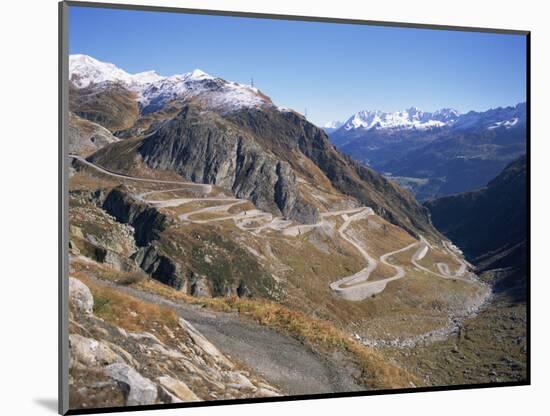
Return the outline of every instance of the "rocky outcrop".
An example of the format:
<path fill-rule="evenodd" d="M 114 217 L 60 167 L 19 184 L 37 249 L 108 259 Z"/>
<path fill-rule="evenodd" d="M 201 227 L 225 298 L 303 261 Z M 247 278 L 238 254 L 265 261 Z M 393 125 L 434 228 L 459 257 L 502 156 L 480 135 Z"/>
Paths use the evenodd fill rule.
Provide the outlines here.
<path fill-rule="evenodd" d="M 85 337 L 77 334 L 70 334 L 69 339 L 69 346 L 71 353 L 71 366 L 94 367 L 98 367 L 110 365 L 116 363 L 124 363 L 124 359 L 110 348 L 105 342 L 101 342 L 94 339 Z"/>
<path fill-rule="evenodd" d="M 152 241 L 158 239 L 161 232 L 166 228 L 168 220 L 166 216 L 160 213 L 157 209 L 136 200 L 125 190 L 124 185 L 112 190 L 107 196 L 104 201 L 102 207 L 108 213 L 114 217 L 118 221 L 125 224 L 130 224 L 135 230 L 134 236 L 137 246 L 144 247 Z"/>
<path fill-rule="evenodd" d="M 121 257 L 127 257 L 136 250 L 133 227 L 129 224 L 125 224 L 118 221 L 101 208 L 106 197 L 104 189 L 100 189 L 95 191 L 71 190 L 69 203 L 71 207 L 70 214 L 70 237 L 73 242 L 83 253 L 99 261 L 105 260 L 109 262 L 112 253 Z M 97 253 L 90 253 L 93 249 Z M 113 266 L 115 261 L 113 258 Z"/>
<path fill-rule="evenodd" d="M 173 378 L 169 376 L 163 376 L 156 379 L 161 387 L 163 392 L 167 397 L 170 403 L 191 402 L 201 400 L 190 389 L 186 384 L 179 380 Z"/>
<path fill-rule="evenodd" d="M 138 250 L 131 255 L 131 259 L 119 259 L 111 253 L 106 253 L 105 257 L 98 260 L 105 263 L 114 263 L 115 268 L 119 266 L 125 266 L 127 262 L 138 266 L 156 280 L 173 287 L 179 290 L 183 288 L 186 281 L 184 275 L 185 271 L 181 265 L 162 253 L 154 243 L 168 225 L 167 217 L 154 208 L 133 198 L 123 186 L 112 190 L 105 198 L 102 207 L 106 212 L 115 217 L 116 220 L 125 224 L 130 224 L 134 230 L 134 237 Z"/>
<path fill-rule="evenodd" d="M 297 190 L 297 178 L 289 164 L 278 155 L 265 151 L 252 136 L 215 113 L 201 110 L 188 104 L 174 118 L 167 122 L 154 133 L 142 141 L 137 150 L 144 162 L 152 168 L 173 171 L 187 179 L 196 182 L 213 184 L 232 190 L 237 197 L 250 200 L 259 208 L 278 216 L 284 216 L 305 223 L 314 223 L 317 219 L 318 213 L 317 208 L 304 200 Z M 116 147 L 110 146 L 92 155 L 91 160 L 105 167 L 119 166 L 112 156 L 118 154 L 117 147 L 121 149 L 127 145 L 122 143 Z"/>
<path fill-rule="evenodd" d="M 139 266 L 147 273 L 157 280 L 178 290 L 181 290 L 184 286 L 186 281 L 184 277 L 184 272 L 179 264 L 176 263 L 168 257 L 160 253 L 158 249 L 153 245 L 148 245 L 150 246 L 140 248 L 133 256 L 134 259 Z"/>
<path fill-rule="evenodd" d="M 88 287 L 78 279 L 70 278 L 69 284 L 70 322 L 69 348 L 70 360 L 69 388 L 70 408 L 75 409 L 127 406 L 254 397 L 272 397 L 280 394 L 277 389 L 267 384 L 260 378 L 240 369 L 195 328 L 183 319 L 169 327 L 153 322 L 153 329 L 157 329 L 157 336 L 149 332 L 131 332 L 97 317 L 91 312 L 93 297 Z M 139 300 L 129 297 L 128 304 L 136 308 L 132 313 L 140 313 Z M 138 315 L 139 322 L 145 322 L 151 317 Z M 102 293 L 102 302 L 109 301 L 108 294 Z M 116 302 L 121 302 L 120 298 L 126 295 L 116 294 Z M 160 331 L 164 335 L 161 340 Z"/>
<path fill-rule="evenodd" d="M 133 190 L 123 186 L 109 190 L 100 190 L 92 192 L 71 191 L 71 207 L 70 250 L 73 255 L 82 256 L 111 267 L 116 270 L 138 276 L 138 272 L 143 271 L 159 282 L 197 297 L 271 295 L 277 288 L 275 280 L 256 260 L 254 256 L 234 241 L 214 232 L 191 233 L 179 232 L 176 221 L 167 217 L 156 208 L 132 196 Z"/>
<path fill-rule="evenodd" d="M 90 315 L 93 311 L 93 297 L 88 287 L 81 282 L 79 279 L 69 278 L 69 291 L 71 298 L 71 304 L 75 309 L 77 313 L 85 314 Z"/>
<path fill-rule="evenodd" d="M 118 382 L 121 386 L 124 392 L 126 399 L 126 406 L 144 405 L 154 403 L 157 401 L 157 386 L 148 379 L 142 376 L 133 368 L 123 363 L 116 363 L 108 366 L 105 370 L 106 374 Z"/>
<path fill-rule="evenodd" d="M 108 83 L 100 87 L 92 86 L 85 88 L 75 88 L 71 82 L 69 93 L 69 108 L 73 113 L 82 118 L 101 125 L 113 133 L 119 130 L 127 129 L 135 123 L 139 115 L 139 108 L 135 94 L 119 84 L 113 83 Z"/>
<path fill-rule="evenodd" d="M 189 282 L 189 286 L 188 293 L 193 296 L 198 297 L 212 297 L 212 290 L 209 284 L 206 276 L 195 274 L 197 273 L 192 273 Z"/>
<path fill-rule="evenodd" d="M 112 135 L 110 131 L 100 125 L 84 119 L 70 112 L 69 115 L 68 129 L 69 149 L 69 153 L 83 155 L 88 155 L 108 144 L 119 141 L 116 137 Z"/>

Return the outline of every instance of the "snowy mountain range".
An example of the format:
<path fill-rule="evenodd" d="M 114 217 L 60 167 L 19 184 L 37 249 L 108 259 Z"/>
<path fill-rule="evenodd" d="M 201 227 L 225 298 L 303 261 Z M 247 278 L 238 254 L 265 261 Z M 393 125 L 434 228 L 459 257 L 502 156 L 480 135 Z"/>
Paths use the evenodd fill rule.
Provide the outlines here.
<path fill-rule="evenodd" d="M 111 83 L 119 83 L 136 94 L 141 107 L 144 113 L 155 111 L 169 101 L 180 98 L 185 99 L 195 99 L 208 108 L 215 109 L 219 111 L 232 111 L 247 107 L 273 106 L 271 100 L 260 92 L 257 88 L 224 80 L 210 75 L 198 69 L 191 72 L 169 76 L 162 76 L 153 71 L 130 74 L 111 63 L 102 62 L 87 55 L 78 54 L 69 56 L 69 77 L 75 87 L 79 89 L 104 86 L 108 88 Z"/>
<path fill-rule="evenodd" d="M 346 131 L 358 129 L 368 130 L 373 129 L 412 129 L 423 130 L 438 127 L 442 127 L 446 125 L 451 124 L 458 119 L 459 114 L 456 110 L 450 109 L 443 109 L 432 113 L 422 111 L 415 107 L 412 107 L 401 111 L 389 112 L 363 110 L 351 116 L 341 127 Z"/>
<path fill-rule="evenodd" d="M 500 107 L 481 112 L 471 111 L 463 114 L 451 109 L 444 109 L 431 113 L 412 108 L 392 113 L 385 113 L 378 111 L 362 111 L 353 115 L 340 128 L 328 132 L 332 142 L 343 152 L 385 174 L 412 190 L 420 200 L 471 190 L 484 185 L 501 171 L 505 165 L 526 152 L 526 128 L 527 114 L 525 102 L 514 106 Z"/>
<path fill-rule="evenodd" d="M 332 122 L 328 122 L 323 125 L 323 128 L 326 133 L 330 133 L 335 131 L 343 125 L 345 123 L 338 121 L 330 121 Z"/>
<path fill-rule="evenodd" d="M 473 127 L 482 127 L 486 129 L 505 128 L 510 128 L 525 120 L 525 103 L 512 107 L 501 107 L 483 112 L 471 111 L 462 115 L 456 110 L 449 108 L 445 108 L 432 112 L 425 112 L 414 107 L 394 112 L 384 112 L 377 110 L 363 110 L 356 113 L 344 122 L 335 121 L 327 123 L 324 127 L 328 134 L 338 130 L 342 133 L 375 130 L 399 131 L 406 130 L 430 130 L 435 128 L 452 127 L 459 129 L 465 129 Z"/>

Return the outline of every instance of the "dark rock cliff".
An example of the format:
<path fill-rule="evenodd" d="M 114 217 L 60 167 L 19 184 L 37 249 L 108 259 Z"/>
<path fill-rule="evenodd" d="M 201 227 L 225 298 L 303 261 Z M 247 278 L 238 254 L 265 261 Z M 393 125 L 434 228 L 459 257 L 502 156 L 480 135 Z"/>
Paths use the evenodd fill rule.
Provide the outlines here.
<path fill-rule="evenodd" d="M 478 257 L 491 253 L 511 248 L 525 241 L 527 230 L 527 184 L 526 157 L 522 156 L 508 166 L 494 179 L 484 187 L 476 191 L 449 196 L 426 202 L 426 206 L 430 209 L 432 219 L 437 228 L 459 245 L 469 259 L 475 262 Z"/>
<path fill-rule="evenodd" d="M 248 110 L 232 114 L 228 117 L 234 123 L 245 128 L 253 134 L 259 144 L 271 152 L 280 156 L 296 171 L 308 177 L 309 173 L 300 156 L 303 155 L 310 159 L 326 176 L 337 190 L 358 200 L 365 205 L 372 207 L 376 212 L 393 223 L 402 227 L 413 234 L 423 233 L 434 236 L 439 235 L 431 224 L 427 210 L 417 202 L 412 194 L 391 182 L 373 170 L 340 153 L 330 142 L 325 132 L 294 112 L 282 112 L 275 109 L 264 110 Z"/>
<path fill-rule="evenodd" d="M 249 199 L 260 209 L 290 218 L 302 223 L 315 223 L 319 217 L 318 206 L 298 190 L 298 175 L 314 187 L 324 181 L 341 193 L 355 198 L 363 204 L 371 207 L 380 215 L 416 236 L 422 234 L 428 237 L 439 238 L 439 234 L 431 224 L 427 209 L 417 202 L 413 195 L 369 168 L 340 153 L 330 142 L 324 131 L 311 124 L 301 116 L 291 111 L 280 111 L 275 108 L 249 109 L 222 115 L 209 111 L 204 111 L 191 103 L 183 107 L 177 116 L 164 122 L 155 132 L 138 141 L 123 141 L 106 146 L 92 155 L 90 161 L 114 170 L 130 166 L 141 158 L 150 168 L 172 171 L 191 181 L 212 184 L 232 190 L 237 197 Z"/>
<path fill-rule="evenodd" d="M 173 119 L 166 123 L 152 135 L 144 139 L 138 150 L 145 162 L 153 168 L 175 171 L 182 176 L 196 182 L 213 184 L 232 190 L 237 197 L 251 200 L 258 208 L 278 215 L 282 215 L 306 223 L 314 223 L 317 219 L 318 213 L 315 208 L 306 204 L 297 193 L 296 184 L 296 177 L 290 165 L 273 154 L 264 150 L 252 137 L 224 120 L 214 113 L 201 111 L 195 107 L 187 106 Z"/>
<path fill-rule="evenodd" d="M 135 230 L 135 238 L 137 246 L 144 247 L 152 241 L 158 239 L 160 234 L 166 227 L 167 219 L 165 215 L 158 212 L 158 210 L 136 200 L 126 193 L 121 186 L 112 190 L 106 197 L 103 203 L 103 209 L 115 218 L 119 222 L 132 225 Z"/>

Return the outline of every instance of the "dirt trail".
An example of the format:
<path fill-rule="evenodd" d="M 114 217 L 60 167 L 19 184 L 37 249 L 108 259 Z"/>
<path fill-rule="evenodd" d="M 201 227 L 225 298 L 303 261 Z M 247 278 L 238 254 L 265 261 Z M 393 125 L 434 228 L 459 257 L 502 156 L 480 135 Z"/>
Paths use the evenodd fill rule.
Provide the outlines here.
<path fill-rule="evenodd" d="M 287 395 L 311 394 L 365 390 L 365 387 L 356 383 L 351 373 L 358 370 L 353 368 L 351 363 L 344 359 L 320 355 L 296 339 L 241 317 L 235 313 L 212 312 L 193 305 L 171 301 L 161 296 L 91 277 L 98 284 L 116 288 L 118 290 L 148 303 L 168 306 L 175 309 L 179 315 L 188 321 L 221 351 L 235 360 L 240 362 L 278 387 Z"/>

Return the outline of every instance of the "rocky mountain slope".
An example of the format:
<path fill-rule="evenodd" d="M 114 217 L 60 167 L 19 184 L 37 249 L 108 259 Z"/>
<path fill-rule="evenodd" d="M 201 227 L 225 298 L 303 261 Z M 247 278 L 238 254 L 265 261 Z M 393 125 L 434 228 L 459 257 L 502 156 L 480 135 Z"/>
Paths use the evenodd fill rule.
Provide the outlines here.
<path fill-rule="evenodd" d="M 71 409 L 79 409 L 190 402 L 194 401 L 279 396 L 279 391 L 258 377 L 242 369 L 223 354 L 188 322 L 167 308 L 146 304 L 139 300 L 88 281 L 92 290 L 80 280 L 70 277 L 70 325 L 69 329 L 70 363 L 69 387 Z M 116 315 L 124 313 L 132 314 L 128 317 Z"/>
<path fill-rule="evenodd" d="M 442 198 L 426 202 L 434 222 L 439 229 L 462 249 L 468 258 L 482 270 L 512 268 L 519 272 L 521 284 L 525 285 L 527 261 L 527 167 L 526 156 L 524 155 L 509 164 L 500 174 L 481 189 L 474 191 Z"/>
<path fill-rule="evenodd" d="M 398 183 L 412 190 L 420 200 L 476 189 L 498 174 L 509 162 L 525 152 L 526 142 L 526 107 L 524 102 L 514 107 L 497 108 L 482 112 L 470 112 L 462 114 L 446 108 L 433 113 L 426 113 L 416 109 L 393 113 L 384 113 L 368 111 L 358 113 L 337 130 L 331 133 L 331 140 L 344 152 L 392 178 Z"/>
<path fill-rule="evenodd" d="M 103 126 L 82 118 L 71 112 L 69 115 L 68 127 L 69 129 L 68 134 L 71 139 L 69 145 L 69 152 L 77 154 L 87 155 L 92 153 L 108 144 L 118 141 L 118 139 L 108 130 Z"/>
<path fill-rule="evenodd" d="M 275 106 L 270 99 L 254 88 L 233 83 L 197 71 L 179 76 L 156 79 L 152 82 L 137 82 L 129 75 L 123 77 L 111 68 L 109 74 L 102 74 L 103 66 L 93 62 L 92 69 L 80 66 L 71 73 L 71 79 L 82 82 L 73 84 L 74 99 L 71 107 L 76 114 L 93 121 L 104 120 L 109 128 L 116 131 L 117 136 L 125 137 L 128 130 L 132 131 L 131 120 L 135 120 L 135 106 L 139 107 L 141 115 L 133 124 L 140 124 L 140 118 L 150 118 L 169 107 L 175 109 L 169 116 L 162 115 L 131 142 L 112 143 L 91 156 L 90 160 L 112 170 L 127 172 L 142 164 L 155 170 L 170 171 L 190 180 L 217 185 L 231 190 L 239 197 L 247 198 L 262 209 L 305 223 L 315 222 L 320 212 L 326 210 L 327 203 L 310 195 L 316 188 L 323 194 L 338 193 L 372 207 L 376 212 L 415 235 L 422 234 L 438 238 L 438 234 L 429 221 L 426 210 L 410 194 L 370 169 L 346 157 L 333 148 L 324 132 L 293 111 Z M 129 118 L 122 120 L 111 110 L 111 104 L 122 97 L 134 96 L 133 105 Z M 100 97 L 109 96 L 92 104 L 108 108 L 104 111 L 83 109 L 83 102 L 92 105 L 83 96 L 94 95 L 89 92 L 95 90 Z M 86 71 L 90 72 L 95 78 L 90 79 Z M 124 101 L 123 109 L 129 103 Z M 118 129 L 125 124 L 126 129 Z"/>

